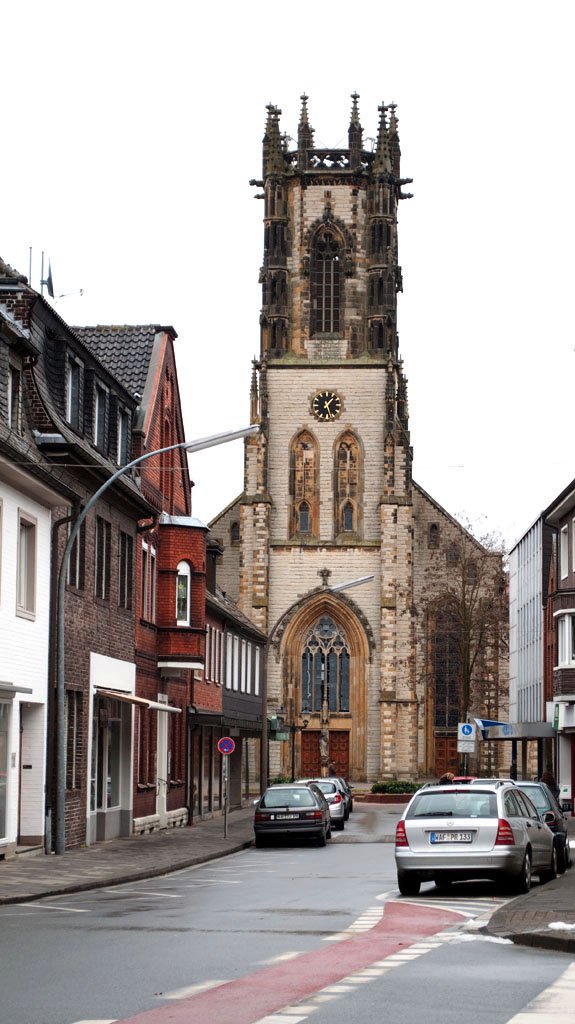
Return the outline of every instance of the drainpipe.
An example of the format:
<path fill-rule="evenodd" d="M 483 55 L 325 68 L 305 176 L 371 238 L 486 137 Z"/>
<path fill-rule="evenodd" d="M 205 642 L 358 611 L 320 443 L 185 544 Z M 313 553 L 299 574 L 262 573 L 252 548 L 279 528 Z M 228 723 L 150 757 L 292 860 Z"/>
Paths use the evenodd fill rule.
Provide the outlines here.
<path fill-rule="evenodd" d="M 75 521 L 82 507 L 80 504 L 74 506 L 71 514 L 55 521 L 51 528 L 51 558 L 50 587 L 51 593 L 49 631 L 49 658 L 47 724 L 46 792 L 45 815 L 46 824 L 45 841 L 45 854 L 53 853 L 52 805 L 53 799 L 53 786 L 56 769 L 55 703 L 54 699 L 56 690 L 56 669 L 55 662 L 57 646 L 56 634 L 57 624 L 56 610 L 57 606 L 58 557 L 58 535 L 60 528 Z"/>

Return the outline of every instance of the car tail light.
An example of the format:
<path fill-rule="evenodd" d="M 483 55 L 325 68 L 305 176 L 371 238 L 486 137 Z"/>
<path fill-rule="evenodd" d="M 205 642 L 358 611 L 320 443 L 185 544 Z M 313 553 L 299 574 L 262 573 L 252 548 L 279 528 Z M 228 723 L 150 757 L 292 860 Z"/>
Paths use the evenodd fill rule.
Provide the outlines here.
<path fill-rule="evenodd" d="M 332 803 L 334 804 L 338 804 L 342 802 L 342 798 L 340 794 L 338 792 L 333 798 Z"/>
<path fill-rule="evenodd" d="M 400 820 L 397 824 L 396 828 L 395 843 L 395 847 L 408 847 L 409 843 L 406 832 L 405 824 L 403 820 Z"/>
<path fill-rule="evenodd" d="M 255 821 L 261 822 L 264 818 L 265 817 L 260 811 L 256 811 L 255 814 Z"/>
<path fill-rule="evenodd" d="M 509 822 L 505 819 L 498 819 L 498 828 L 495 845 L 515 845 L 515 841 L 513 831 Z"/>
<path fill-rule="evenodd" d="M 306 812 L 306 818 L 309 818 L 317 820 L 321 820 L 322 818 L 322 812 L 319 810 L 318 810 L 310 812 Z"/>

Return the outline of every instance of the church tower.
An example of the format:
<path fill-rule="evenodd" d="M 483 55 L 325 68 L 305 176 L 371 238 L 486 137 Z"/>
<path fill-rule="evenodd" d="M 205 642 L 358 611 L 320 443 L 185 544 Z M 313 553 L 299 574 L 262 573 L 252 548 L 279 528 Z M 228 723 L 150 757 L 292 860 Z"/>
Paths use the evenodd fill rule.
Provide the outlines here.
<path fill-rule="evenodd" d="M 254 363 L 251 399 L 252 420 L 262 423 L 262 434 L 246 442 L 246 484 L 240 514 L 240 606 L 262 629 L 272 633 L 268 669 L 269 711 L 280 710 L 289 726 L 296 726 L 295 774 L 316 774 L 334 760 L 342 774 L 359 779 L 399 773 L 416 775 L 416 734 L 412 622 L 412 481 L 406 381 L 398 349 L 397 294 L 403 286 L 398 258 L 397 214 L 406 179 L 401 179 L 398 122 L 394 105 L 380 105 L 377 141 L 373 151 L 364 145 L 357 94 L 353 94 L 346 149 L 317 149 L 304 94 L 295 147 L 280 129 L 280 109 L 269 105 L 263 142 L 263 176 L 256 184 L 264 203 L 264 230 L 260 356 Z M 337 585 L 369 576 L 374 578 L 353 589 L 336 590 Z"/>
<path fill-rule="evenodd" d="M 245 442 L 244 491 L 210 524 L 224 551 L 219 579 L 241 608 L 268 636 L 267 673 L 268 715 L 282 717 L 291 741 L 270 742 L 270 775 L 317 776 L 334 761 L 338 773 L 359 781 L 386 778 L 415 779 L 459 769 L 457 723 L 470 712 L 492 719 L 502 712 L 505 672 L 496 613 L 503 592 L 500 556 L 487 550 L 413 480 L 407 390 L 398 339 L 397 296 L 403 286 L 398 254 L 398 211 L 408 179 L 401 177 L 398 123 L 395 104 L 381 104 L 375 145 L 365 146 L 357 94 L 352 95 L 347 148 L 318 148 L 304 94 L 295 143 L 280 130 L 280 109 L 269 104 L 264 134 L 262 178 L 253 182 L 263 203 L 264 222 L 259 356 L 253 361 L 250 400 L 251 420 L 262 429 Z M 465 647 L 460 626 L 468 609 L 475 609 L 472 633 L 481 640 L 469 665 L 468 684 L 462 684 Z"/>

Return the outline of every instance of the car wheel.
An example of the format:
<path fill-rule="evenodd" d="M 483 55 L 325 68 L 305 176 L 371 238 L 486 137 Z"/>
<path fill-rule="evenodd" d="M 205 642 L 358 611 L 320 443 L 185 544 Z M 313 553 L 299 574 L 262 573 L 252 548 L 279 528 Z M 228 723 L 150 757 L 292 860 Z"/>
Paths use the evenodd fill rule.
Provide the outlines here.
<path fill-rule="evenodd" d="M 328 828 L 322 829 L 322 831 L 318 837 L 317 841 L 319 847 L 325 847 L 327 843 L 327 834 Z"/>
<path fill-rule="evenodd" d="M 263 836 L 257 835 L 255 837 L 255 847 L 258 848 L 262 848 L 267 845 L 267 841 L 266 840 Z"/>
<path fill-rule="evenodd" d="M 520 894 L 529 893 L 531 886 L 531 856 L 528 850 L 526 851 L 519 876 L 515 880 L 514 890 Z"/>
<path fill-rule="evenodd" d="M 334 827 L 335 827 L 337 831 L 343 831 L 345 826 L 345 821 L 342 819 L 336 823 Z"/>
<path fill-rule="evenodd" d="M 419 894 L 421 882 L 418 878 L 403 874 L 398 874 L 398 887 L 401 894 L 405 896 L 416 896 Z"/>
<path fill-rule="evenodd" d="M 557 845 L 554 841 L 553 845 L 550 865 L 548 869 L 539 872 L 540 881 L 544 883 L 551 881 L 557 877 L 558 867 Z"/>
<path fill-rule="evenodd" d="M 332 836 L 332 832 L 331 823 L 328 827 L 327 834 L 327 839 L 330 840 L 331 840 Z"/>
<path fill-rule="evenodd" d="M 571 868 L 573 863 L 570 846 L 568 837 L 566 843 L 566 868 L 569 869 Z"/>
<path fill-rule="evenodd" d="M 567 839 L 562 843 L 561 843 L 557 852 L 557 873 L 562 874 L 567 870 L 567 859 L 568 841 Z"/>

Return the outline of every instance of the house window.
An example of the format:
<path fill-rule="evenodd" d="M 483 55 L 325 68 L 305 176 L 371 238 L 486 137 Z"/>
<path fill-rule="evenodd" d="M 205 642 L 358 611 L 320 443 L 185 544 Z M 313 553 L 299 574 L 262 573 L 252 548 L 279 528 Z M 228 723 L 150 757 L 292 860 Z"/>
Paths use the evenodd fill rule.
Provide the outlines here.
<path fill-rule="evenodd" d="M 66 419 L 74 429 L 78 429 L 80 422 L 80 397 L 81 375 L 81 365 L 74 357 L 69 357 L 67 362 L 66 379 Z"/>
<path fill-rule="evenodd" d="M 234 691 L 238 691 L 239 687 L 239 678 L 241 673 L 240 654 L 240 639 L 237 635 L 233 635 L 233 670 L 232 687 Z"/>
<path fill-rule="evenodd" d="M 239 522 L 236 521 L 231 524 L 230 531 L 230 536 L 231 544 L 235 546 L 239 544 L 240 540 L 240 527 Z"/>
<path fill-rule="evenodd" d="M 321 228 L 317 233 L 312 243 L 310 265 L 311 319 L 311 334 L 340 333 L 342 288 L 342 246 L 335 232 L 328 228 Z"/>
<path fill-rule="evenodd" d="M 108 602 L 110 594 L 111 534 L 111 524 L 97 515 L 96 520 L 95 555 L 95 596 Z"/>
<path fill-rule="evenodd" d="M 133 557 L 133 538 L 127 533 L 120 531 L 119 540 L 119 593 L 118 602 L 120 607 L 131 610 L 132 604 Z"/>
<path fill-rule="evenodd" d="M 232 689 L 233 675 L 233 638 L 232 634 L 226 634 L 226 669 L 225 673 L 226 683 L 226 689 Z"/>
<path fill-rule="evenodd" d="M 156 618 L 156 553 L 154 547 L 143 541 L 142 548 L 141 573 L 141 618 L 147 621 L 155 622 Z"/>
<path fill-rule="evenodd" d="M 37 525 L 36 520 L 19 511 L 18 536 L 17 571 L 17 613 L 26 617 L 33 617 L 35 613 L 36 597 L 36 559 Z"/>
<path fill-rule="evenodd" d="M 13 366 L 9 366 L 8 393 L 8 424 L 10 428 L 17 433 L 21 433 L 21 374 L 19 369 Z"/>
<path fill-rule="evenodd" d="M 81 524 L 79 532 L 76 535 L 70 553 L 68 565 L 68 585 L 78 590 L 84 590 L 85 570 L 85 521 Z M 69 529 L 70 534 L 74 524 L 70 524 Z"/>
<path fill-rule="evenodd" d="M 80 771 L 82 742 L 82 693 L 77 691 L 66 691 L 66 715 L 67 731 L 66 754 L 66 789 L 73 789 L 79 788 L 81 784 L 81 775 Z"/>
<path fill-rule="evenodd" d="M 149 553 L 150 599 L 149 609 L 150 615 L 150 621 L 155 623 L 156 619 L 156 552 L 154 547 L 151 547 Z"/>
<path fill-rule="evenodd" d="M 256 646 L 254 650 L 254 694 L 258 696 L 260 692 L 260 647 Z"/>
<path fill-rule="evenodd" d="M 241 639 L 241 653 L 240 676 L 240 688 L 241 692 L 246 692 L 247 666 L 247 645 L 245 639 Z"/>
<path fill-rule="evenodd" d="M 129 446 L 130 426 L 130 417 L 128 412 L 121 408 L 118 413 L 117 440 L 117 463 L 121 466 L 125 465 L 129 460 L 130 444 Z"/>
<path fill-rule="evenodd" d="M 94 424 L 94 443 L 101 451 L 105 451 L 106 443 L 106 430 L 108 393 L 101 384 L 96 384 L 95 391 Z"/>
<path fill-rule="evenodd" d="M 191 597 L 191 571 L 188 562 L 179 562 L 177 569 L 176 592 L 176 617 L 178 626 L 190 626 Z"/>
<path fill-rule="evenodd" d="M 572 667 L 575 660 L 575 614 L 562 615 L 558 618 L 557 645 L 557 659 L 558 667 Z"/>
<path fill-rule="evenodd" d="M 560 538 L 560 573 L 561 579 L 565 579 L 568 575 L 569 568 L 568 567 L 568 528 L 566 525 L 561 529 Z"/>
<path fill-rule="evenodd" d="M 148 592 L 148 575 L 149 571 L 148 564 L 149 559 L 148 546 L 145 542 L 142 545 L 141 572 L 141 615 L 143 619 L 147 620 L 148 616 L 149 599 Z"/>
<path fill-rule="evenodd" d="M 572 519 L 571 538 L 572 564 L 572 570 L 575 574 L 575 518 Z"/>

